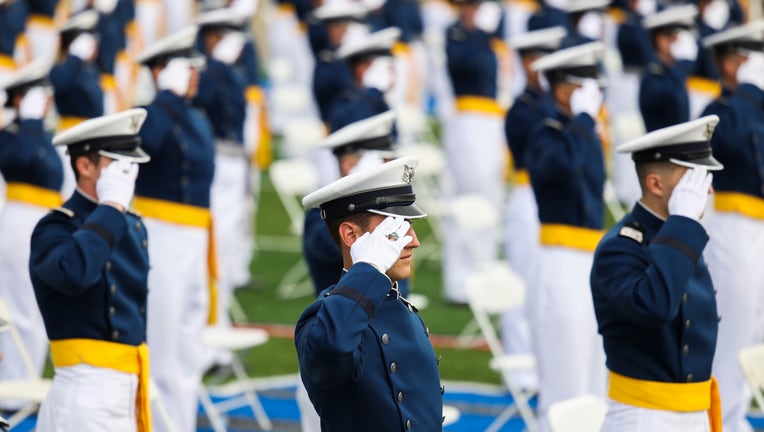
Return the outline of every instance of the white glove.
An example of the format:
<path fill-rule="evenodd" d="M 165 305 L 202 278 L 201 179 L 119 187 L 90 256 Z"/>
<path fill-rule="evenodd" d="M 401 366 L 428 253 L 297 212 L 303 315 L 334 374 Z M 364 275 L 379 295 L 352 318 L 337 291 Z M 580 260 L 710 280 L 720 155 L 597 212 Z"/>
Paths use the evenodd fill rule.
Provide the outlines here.
<path fill-rule="evenodd" d="M 375 88 L 384 93 L 392 88 L 394 81 L 394 75 L 393 71 L 394 66 L 392 57 L 384 56 L 373 60 L 365 72 L 362 78 L 362 83 L 364 87 Z"/>
<path fill-rule="evenodd" d="M 748 83 L 753 85 L 762 90 L 764 90 L 764 53 L 758 52 L 753 52 L 748 55 L 748 59 L 738 67 L 737 74 L 736 73 L 738 84 Z"/>
<path fill-rule="evenodd" d="M 583 113 L 589 114 L 594 119 L 596 119 L 599 113 L 603 100 L 603 94 L 596 80 L 594 79 L 585 79 L 582 86 L 573 91 L 570 102 L 572 114 L 576 115 Z"/>
<path fill-rule="evenodd" d="M 158 74 L 157 79 L 157 85 L 160 90 L 169 90 L 179 96 L 184 97 L 188 92 L 192 72 L 189 60 L 184 58 L 173 58 L 168 63 Z"/>
<path fill-rule="evenodd" d="M 577 29 L 580 34 L 594 40 L 602 40 L 605 26 L 605 22 L 602 13 L 591 11 L 585 13 L 578 22 Z"/>
<path fill-rule="evenodd" d="M 212 53 L 212 57 L 228 65 L 233 64 L 239 57 L 246 41 L 245 37 L 241 32 L 231 31 L 226 34 L 217 44 L 214 48 Z"/>
<path fill-rule="evenodd" d="M 96 185 L 96 190 L 100 204 L 111 203 L 121 205 L 124 210 L 128 210 L 134 194 L 135 183 L 138 173 L 138 164 L 124 160 L 115 160 L 102 169 Z"/>
<path fill-rule="evenodd" d="M 372 168 L 380 166 L 384 163 L 384 159 L 380 153 L 380 152 L 372 150 L 365 150 L 362 155 L 357 162 L 353 167 L 349 169 L 348 173 L 350 174 L 367 171 Z"/>
<path fill-rule="evenodd" d="M 636 4 L 635 9 L 640 16 L 645 16 L 650 15 L 656 12 L 657 8 L 657 0 L 637 0 Z"/>
<path fill-rule="evenodd" d="M 501 17 L 501 9 L 497 2 L 490 0 L 485 0 L 480 5 L 474 15 L 474 23 L 477 28 L 487 33 L 491 34 L 495 32 L 498 27 Z"/>
<path fill-rule="evenodd" d="M 676 40 L 671 44 L 670 49 L 671 53 L 675 60 L 687 60 L 692 61 L 696 60 L 698 52 L 698 45 L 696 40 L 690 32 L 685 30 L 683 30 L 678 32 Z"/>
<path fill-rule="evenodd" d="M 409 231 L 410 225 L 403 217 L 393 217 L 389 216 L 382 221 L 371 233 L 367 232 L 357 239 L 351 247 L 350 252 L 353 263 L 364 262 L 372 265 L 378 269 L 381 273 L 385 273 L 399 258 L 402 251 L 414 238 L 405 234 Z"/>
<path fill-rule="evenodd" d="M 729 20 L 730 14 L 730 6 L 728 2 L 724 0 L 713 0 L 708 4 L 707 4 L 703 11 L 702 16 L 703 21 L 710 27 L 718 31 L 724 29 Z"/>
<path fill-rule="evenodd" d="M 82 33 L 71 42 L 68 49 L 69 54 L 79 58 L 84 61 L 90 61 L 93 59 L 97 46 L 96 38 L 91 33 Z"/>
<path fill-rule="evenodd" d="M 668 210 L 670 215 L 675 215 L 684 216 L 694 220 L 698 221 L 702 215 L 706 207 L 713 176 L 704 168 L 692 168 L 687 170 L 673 190 L 668 203 Z"/>
<path fill-rule="evenodd" d="M 45 88 L 37 86 L 29 89 L 21 100 L 19 108 L 19 119 L 30 119 L 39 120 L 44 118 L 48 109 L 50 99 L 48 93 Z"/>
<path fill-rule="evenodd" d="M 94 6 L 97 10 L 103 14 L 109 14 L 114 11 L 117 5 L 119 0 L 94 0 Z"/>

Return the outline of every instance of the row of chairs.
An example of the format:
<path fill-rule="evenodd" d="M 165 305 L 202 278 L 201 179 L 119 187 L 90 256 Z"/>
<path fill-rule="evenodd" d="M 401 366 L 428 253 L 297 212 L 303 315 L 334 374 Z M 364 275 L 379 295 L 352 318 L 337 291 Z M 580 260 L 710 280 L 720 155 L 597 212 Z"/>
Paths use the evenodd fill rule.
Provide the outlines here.
<path fill-rule="evenodd" d="M 219 402 L 213 402 L 211 389 L 203 384 L 199 390 L 200 402 L 215 432 L 226 432 L 224 414 L 240 407 L 249 406 L 256 418 L 262 430 L 272 430 L 272 425 L 253 386 L 248 384 L 249 379 L 246 369 L 236 353 L 265 344 L 270 338 L 265 330 L 245 327 L 219 328 L 210 327 L 204 330 L 202 337 L 205 344 L 213 349 L 230 350 L 234 353 L 232 365 L 234 376 L 242 391 L 240 396 L 223 400 Z M 25 379 L 0 381 L 0 400 L 22 400 L 28 403 L 6 420 L 12 429 L 38 410 L 40 405 L 45 399 L 52 385 L 52 379 L 39 377 L 12 319 L 12 315 L 4 300 L 0 297 L 0 333 L 9 333 L 15 347 L 19 351 L 27 369 L 29 378 Z M 166 411 L 155 383 L 152 378 L 149 389 L 149 396 L 154 414 L 158 415 L 168 431 L 176 431 Z"/>

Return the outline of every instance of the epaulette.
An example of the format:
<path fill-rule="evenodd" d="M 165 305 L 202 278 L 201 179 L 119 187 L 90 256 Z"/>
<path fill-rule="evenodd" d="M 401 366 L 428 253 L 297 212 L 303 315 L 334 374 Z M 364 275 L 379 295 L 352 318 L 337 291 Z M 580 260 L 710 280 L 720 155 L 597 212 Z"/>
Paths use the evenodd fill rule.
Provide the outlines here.
<path fill-rule="evenodd" d="M 65 215 L 69 217 L 70 218 L 74 218 L 75 216 L 75 212 L 67 208 L 60 206 L 58 207 L 51 208 L 52 213 L 53 212 L 57 212 Z"/>
<path fill-rule="evenodd" d="M 662 75 L 664 74 L 664 70 L 662 66 L 661 65 L 657 63 L 652 62 L 647 65 L 647 67 L 648 71 L 654 74 L 658 75 Z"/>
<path fill-rule="evenodd" d="M 466 37 L 465 32 L 461 29 L 457 27 L 451 27 L 448 31 L 448 38 L 457 41 L 462 41 L 466 39 Z"/>
<path fill-rule="evenodd" d="M 639 244 L 643 244 L 644 240 L 644 235 L 642 226 L 636 222 L 631 221 L 625 223 L 621 228 L 618 233 L 619 237 L 623 237 L 631 239 L 635 241 Z"/>
<path fill-rule="evenodd" d="M 126 213 L 130 214 L 140 219 L 143 217 L 141 213 L 131 208 L 126 211 Z"/>
<path fill-rule="evenodd" d="M 551 118 L 545 118 L 544 121 L 545 126 L 558 130 L 563 130 L 564 128 L 563 124 L 559 121 Z"/>

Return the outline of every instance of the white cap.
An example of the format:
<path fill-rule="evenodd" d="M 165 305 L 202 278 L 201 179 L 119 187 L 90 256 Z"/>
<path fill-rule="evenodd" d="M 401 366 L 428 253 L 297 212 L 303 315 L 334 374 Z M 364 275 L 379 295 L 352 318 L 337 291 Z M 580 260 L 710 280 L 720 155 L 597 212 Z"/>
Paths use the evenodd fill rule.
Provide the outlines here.
<path fill-rule="evenodd" d="M 93 9 L 89 9 L 72 15 L 59 31 L 60 33 L 77 32 L 90 32 L 94 31 L 100 18 L 99 13 Z"/>
<path fill-rule="evenodd" d="M 322 5 L 316 8 L 313 12 L 313 17 L 320 21 L 343 20 L 360 20 L 364 18 L 368 12 L 366 7 L 357 1 L 349 0 L 338 0 L 334 1 L 327 1 Z"/>
<path fill-rule="evenodd" d="M 520 34 L 509 39 L 509 45 L 517 50 L 550 51 L 554 51 L 558 49 L 563 39 L 567 34 L 567 30 L 562 26 L 547 28 Z"/>
<path fill-rule="evenodd" d="M 342 59 L 364 55 L 371 55 L 375 54 L 382 55 L 391 55 L 390 50 L 399 38 L 401 33 L 400 29 L 393 27 L 389 27 L 379 31 L 346 41 L 337 50 L 337 58 Z"/>
<path fill-rule="evenodd" d="M 566 9 L 566 12 L 570 14 L 574 13 L 597 10 L 606 10 L 610 4 L 612 0 L 570 0 Z"/>
<path fill-rule="evenodd" d="M 13 72 L 7 79 L 0 83 L 0 89 L 12 91 L 25 87 L 30 87 L 34 85 L 46 85 L 52 62 L 51 58 L 40 57 Z"/>
<path fill-rule="evenodd" d="M 172 58 L 188 58 L 194 60 L 198 60 L 197 66 L 203 65 L 204 58 L 200 52 L 196 50 L 196 39 L 198 30 L 198 26 L 189 26 L 173 34 L 161 39 L 148 47 L 144 51 L 137 55 L 135 61 L 139 63 L 150 65 L 153 63 L 166 61 Z"/>
<path fill-rule="evenodd" d="M 197 24 L 200 29 L 213 28 L 229 28 L 233 30 L 240 30 L 247 22 L 251 18 L 252 14 L 246 13 L 239 10 L 228 7 L 216 9 L 201 13 L 197 19 Z"/>
<path fill-rule="evenodd" d="M 702 167 L 712 171 L 723 169 L 723 165 L 713 157 L 710 142 L 714 130 L 719 121 L 719 117 L 715 115 L 708 115 L 695 120 L 656 130 L 638 138 L 625 143 L 618 147 L 617 151 L 621 153 L 632 153 L 632 158 L 636 164 L 664 161 L 687 167 Z"/>
<path fill-rule="evenodd" d="M 600 63 L 604 55 L 605 49 L 605 45 L 601 41 L 596 41 L 559 50 L 553 53 L 544 56 L 538 59 L 531 64 L 532 70 L 545 73 L 550 82 L 562 80 L 576 83 L 584 80 L 593 78 L 598 80 L 600 85 L 604 85 L 606 81 L 602 75 L 600 69 Z"/>
<path fill-rule="evenodd" d="M 334 132 L 325 138 L 320 142 L 319 146 L 331 149 L 335 155 L 339 156 L 343 154 L 366 150 L 371 150 L 394 153 L 392 132 L 393 126 L 396 116 L 393 111 L 386 111 L 386 112 L 351 123 Z"/>
<path fill-rule="evenodd" d="M 760 51 L 764 42 L 764 20 L 756 20 L 745 25 L 733 27 L 710 35 L 702 39 L 703 46 L 707 48 L 724 45 L 733 45 Z"/>
<path fill-rule="evenodd" d="M 644 17 L 642 23 L 645 28 L 649 30 L 664 27 L 690 27 L 694 25 L 694 20 L 698 13 L 697 7 L 692 4 L 671 7 Z"/>
<path fill-rule="evenodd" d="M 411 157 L 404 157 L 343 177 L 316 191 L 303 198 L 302 203 L 307 208 L 320 207 L 322 219 L 335 219 L 366 211 L 386 216 L 400 216 L 411 219 L 426 217 L 426 213 L 419 208 L 415 203 L 416 198 L 411 185 L 415 174 L 415 169 L 418 164 L 418 159 Z"/>
<path fill-rule="evenodd" d="M 148 162 L 151 157 L 140 148 L 140 140 L 138 133 L 147 115 L 147 111 L 142 108 L 135 108 L 118 113 L 87 120 L 54 136 L 52 141 L 53 145 L 64 145 L 68 147 L 67 153 L 74 157 L 86 154 L 98 153 L 103 156 L 115 159 L 127 160 L 138 163 Z"/>

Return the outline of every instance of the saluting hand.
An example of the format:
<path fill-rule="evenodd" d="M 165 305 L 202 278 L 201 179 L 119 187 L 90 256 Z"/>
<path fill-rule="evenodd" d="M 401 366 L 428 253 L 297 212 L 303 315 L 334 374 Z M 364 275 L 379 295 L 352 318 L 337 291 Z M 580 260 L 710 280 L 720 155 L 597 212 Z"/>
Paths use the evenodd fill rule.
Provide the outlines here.
<path fill-rule="evenodd" d="M 353 263 L 364 262 L 371 264 L 378 269 L 381 273 L 385 273 L 399 258 L 402 251 L 414 238 L 405 234 L 410 230 L 410 223 L 401 217 L 395 217 L 389 216 L 380 223 L 371 233 L 367 232 L 357 239 L 351 247 L 350 252 Z"/>
<path fill-rule="evenodd" d="M 708 199 L 713 176 L 704 168 L 692 168 L 687 170 L 675 187 L 668 202 L 668 206 L 669 214 L 683 216 L 698 221 L 705 210 Z"/>
<path fill-rule="evenodd" d="M 135 182 L 138 172 L 138 164 L 124 160 L 114 160 L 109 165 L 102 169 L 96 185 L 96 189 L 100 203 L 114 206 L 123 211 L 129 208 L 134 194 Z"/>

